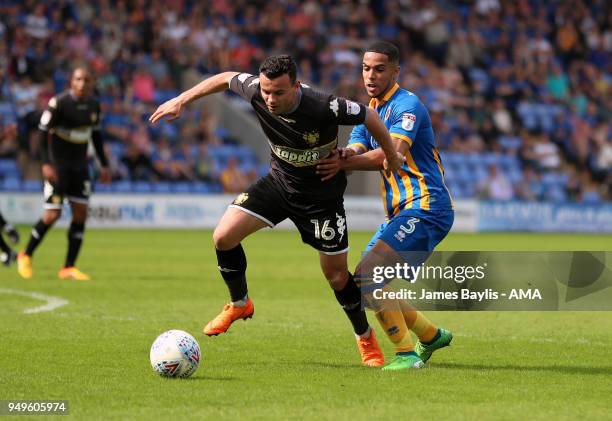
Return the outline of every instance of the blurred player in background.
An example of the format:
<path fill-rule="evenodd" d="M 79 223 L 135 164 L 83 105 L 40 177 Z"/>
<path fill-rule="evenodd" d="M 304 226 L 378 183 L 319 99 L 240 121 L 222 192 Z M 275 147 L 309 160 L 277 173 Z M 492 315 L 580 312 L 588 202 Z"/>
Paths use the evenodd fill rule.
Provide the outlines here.
<path fill-rule="evenodd" d="M 93 87 L 91 74 L 85 67 L 78 67 L 73 71 L 70 81 L 70 89 L 51 98 L 46 109 L 43 113 L 39 124 L 42 171 L 44 182 L 44 212 L 42 218 L 34 225 L 26 249 L 18 254 L 18 273 L 27 280 L 33 276 L 31 257 L 49 229 L 60 218 L 65 198 L 69 201 L 72 212 L 72 218 L 68 233 L 68 248 L 64 266 L 58 273 L 59 279 L 90 280 L 89 276 L 74 267 L 82 244 L 84 232 L 91 186 L 88 168 L 88 144 L 92 142 L 101 167 L 101 182 L 110 182 L 110 175 L 107 158 L 104 151 L 100 127 L 100 106 L 98 100 L 93 97 Z"/>
<path fill-rule="evenodd" d="M 10 266 L 16 259 L 17 255 L 13 249 L 6 243 L 3 237 L 0 231 L 0 262 L 6 266 Z M 9 237 L 10 241 L 14 244 L 18 244 L 20 236 L 18 232 L 11 224 L 6 221 L 0 212 L 0 229 Z"/>
<path fill-rule="evenodd" d="M 422 260 L 449 232 L 454 219 L 452 200 L 444 182 L 444 171 L 434 140 L 434 134 L 428 111 L 416 95 L 399 87 L 396 81 L 400 70 L 398 49 L 391 43 L 380 41 L 369 46 L 364 53 L 362 65 L 363 80 L 367 93 L 371 98 L 369 106 L 377 111 L 383 120 L 400 153 L 405 156 L 406 162 L 400 169 L 389 174 L 382 172 L 382 192 L 387 219 L 371 239 L 366 249 L 366 254 L 354 272 L 357 279 L 370 277 L 375 266 L 392 266 L 406 259 L 398 253 L 417 252 L 428 252 L 414 256 Z M 434 325 L 405 301 L 387 300 L 381 308 L 375 308 L 377 318 L 396 347 L 396 358 L 383 370 L 396 370 L 422 367 L 436 349 L 449 345 L 452 339 L 451 333 Z M 381 170 L 384 158 L 377 142 L 366 127 L 361 125 L 353 129 L 347 148 L 336 153 L 319 164 L 318 171 L 324 181 L 334 176 L 341 170 Z M 414 346 L 409 330 L 414 331 L 420 341 Z M 408 262 L 415 267 L 425 260 Z"/>
<path fill-rule="evenodd" d="M 217 317 L 205 326 L 204 333 L 210 336 L 226 332 L 235 320 L 251 318 L 255 308 L 248 294 L 245 273 L 248 262 L 240 242 L 249 235 L 265 227 L 272 227 L 288 218 L 297 226 L 303 241 L 318 250 L 321 269 L 352 324 L 364 365 L 381 366 L 385 361 L 362 308 L 361 294 L 347 266 L 348 237 L 343 199 L 346 183 L 345 173 L 338 173 L 322 182 L 316 173 L 316 164 L 337 147 L 338 125 L 364 124 L 381 145 L 390 169 L 397 169 L 404 161 L 395 151 L 388 133 L 377 114 L 363 105 L 327 94 L 317 92 L 297 80 L 295 63 L 291 57 L 282 55 L 267 58 L 260 67 L 258 76 L 245 73 L 225 72 L 209 78 L 175 98 L 161 105 L 149 119 L 153 123 L 166 116 L 172 119 L 179 117 L 184 106 L 201 97 L 228 89 L 241 96 L 251 104 L 269 141 L 272 153 L 271 171 L 238 196 L 223 215 L 213 234 L 219 269 L 230 291 L 231 301 Z"/>

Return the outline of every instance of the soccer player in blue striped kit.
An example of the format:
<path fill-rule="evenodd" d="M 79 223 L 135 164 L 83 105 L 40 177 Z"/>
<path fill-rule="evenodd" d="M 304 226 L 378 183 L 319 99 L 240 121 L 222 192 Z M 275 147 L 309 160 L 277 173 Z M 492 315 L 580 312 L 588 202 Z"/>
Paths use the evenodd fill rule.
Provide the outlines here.
<path fill-rule="evenodd" d="M 399 50 L 393 44 L 379 40 L 368 47 L 363 55 L 362 72 L 365 88 L 371 99 L 369 106 L 377 111 L 389 131 L 398 151 L 407 158 L 405 164 L 398 170 L 391 173 L 380 171 L 383 167 L 384 155 L 375 140 L 362 124 L 353 129 L 347 148 L 341 149 L 318 165 L 318 171 L 324 180 L 341 170 L 379 170 L 382 176 L 381 191 L 386 213 L 386 220 L 374 235 L 366 248 L 366 253 L 354 272 L 369 280 L 375 266 L 392 266 L 396 263 L 405 260 L 407 252 L 426 252 L 419 255 L 428 255 L 450 230 L 454 219 L 453 203 L 444 181 L 444 173 L 439 154 L 435 146 L 433 129 L 427 109 L 415 94 L 399 87 L 396 81 L 399 75 Z M 398 370 L 414 368 L 421 368 L 435 350 L 449 345 L 452 339 L 451 333 L 434 325 L 420 312 L 404 301 L 388 300 L 381 306 L 373 305 L 377 318 L 396 347 L 396 358 L 382 370 Z M 409 330 L 416 334 L 419 340 L 415 346 Z M 408 262 L 416 267 L 423 260 Z M 371 297 L 365 301 L 373 304 Z"/>

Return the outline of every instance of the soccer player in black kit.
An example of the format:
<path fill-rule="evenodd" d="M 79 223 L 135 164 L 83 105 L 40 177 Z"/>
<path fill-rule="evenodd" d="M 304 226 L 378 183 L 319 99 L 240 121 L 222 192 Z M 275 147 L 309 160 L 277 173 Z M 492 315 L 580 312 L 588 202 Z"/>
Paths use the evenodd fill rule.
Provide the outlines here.
<path fill-rule="evenodd" d="M 225 72 L 207 79 L 173 99 L 159 106 L 149 119 L 153 123 L 167 116 L 172 120 L 179 117 L 184 106 L 201 97 L 229 89 L 250 102 L 269 141 L 272 154 L 270 173 L 257 181 L 235 199 L 222 217 L 214 232 L 213 237 L 220 272 L 229 289 L 231 301 L 216 318 L 205 326 L 204 333 L 210 336 L 226 332 L 234 321 L 252 317 L 254 310 L 253 302 L 248 295 L 245 274 L 248 262 L 240 242 L 249 235 L 267 226 L 273 226 L 288 218 L 297 226 L 303 241 L 319 251 L 320 263 L 323 272 L 354 328 L 363 364 L 377 367 L 384 363 L 384 358 L 361 305 L 361 293 L 347 267 L 348 242 L 343 197 L 346 186 L 346 177 L 344 171 L 323 183 L 315 172 L 318 161 L 336 152 L 338 125 L 355 125 L 364 123 L 379 142 L 387 157 L 389 170 L 398 169 L 404 159 L 394 151 L 390 136 L 376 112 L 363 105 L 314 90 L 296 80 L 296 65 L 291 57 L 283 55 L 267 58 L 260 67 L 258 76 L 245 73 Z"/>
<path fill-rule="evenodd" d="M 70 89 L 51 98 L 47 108 L 43 113 L 39 124 L 42 171 L 44 182 L 44 212 L 42 217 L 33 228 L 26 249 L 18 254 L 18 273 L 27 280 L 32 277 L 31 257 L 50 227 L 60 218 L 64 200 L 69 200 L 72 212 L 72 218 L 68 233 L 68 248 L 64 266 L 58 273 L 59 279 L 90 280 L 89 276 L 75 267 L 75 263 L 82 244 L 91 186 L 88 170 L 87 146 L 91 140 L 102 168 L 100 177 L 102 182 L 110 182 L 110 173 L 108 169 L 108 161 L 104 153 L 100 127 L 100 104 L 93 96 L 92 77 L 87 69 L 79 67 L 73 71 L 70 82 Z"/>
<path fill-rule="evenodd" d="M 10 266 L 16 259 L 17 255 L 13 249 L 7 244 L 2 236 L 2 233 L 0 233 L 0 262 L 6 266 Z M 7 235 L 12 243 L 14 244 L 18 243 L 20 237 L 18 231 L 14 228 L 12 224 L 8 223 L 0 212 L 0 230 L 4 231 Z"/>

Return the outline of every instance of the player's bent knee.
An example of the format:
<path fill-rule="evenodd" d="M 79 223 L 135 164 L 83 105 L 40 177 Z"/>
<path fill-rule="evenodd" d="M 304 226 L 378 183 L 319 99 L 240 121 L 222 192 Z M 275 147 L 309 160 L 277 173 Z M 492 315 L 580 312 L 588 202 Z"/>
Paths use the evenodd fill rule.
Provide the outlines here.
<path fill-rule="evenodd" d="M 56 210 L 52 211 L 46 211 L 43 215 L 42 219 L 45 224 L 47 225 L 51 225 L 55 223 L 61 216 L 61 210 Z"/>
<path fill-rule="evenodd" d="M 348 271 L 344 270 L 345 271 L 331 270 L 324 270 L 324 274 L 331 288 L 337 291 L 341 290 L 345 287 L 348 280 Z"/>
<path fill-rule="evenodd" d="M 234 238 L 228 230 L 220 229 L 216 229 L 213 233 L 213 241 L 214 245 L 217 250 L 228 250 L 232 249 L 237 246 L 241 242 Z"/>

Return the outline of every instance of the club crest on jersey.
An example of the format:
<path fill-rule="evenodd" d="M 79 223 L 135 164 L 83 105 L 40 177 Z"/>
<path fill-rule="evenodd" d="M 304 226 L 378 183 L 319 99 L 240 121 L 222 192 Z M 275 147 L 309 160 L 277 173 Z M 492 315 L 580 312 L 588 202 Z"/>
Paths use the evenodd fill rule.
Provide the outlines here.
<path fill-rule="evenodd" d="M 307 132 L 303 134 L 303 138 L 309 146 L 313 146 L 317 144 L 319 142 L 320 134 L 317 132 Z"/>
<path fill-rule="evenodd" d="M 247 201 L 249 197 L 248 193 L 241 193 L 241 194 L 237 196 L 235 200 L 233 202 L 234 205 L 240 205 Z"/>
<path fill-rule="evenodd" d="M 96 113 L 92 113 L 90 114 L 91 122 L 94 123 L 97 121 L 97 115 Z"/>
<path fill-rule="evenodd" d="M 413 129 L 416 121 L 416 115 L 411 113 L 403 113 L 402 118 L 402 128 L 405 130 L 409 131 Z"/>

